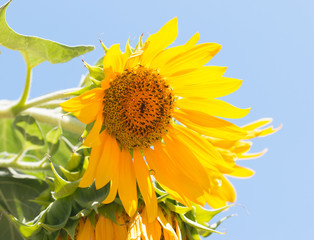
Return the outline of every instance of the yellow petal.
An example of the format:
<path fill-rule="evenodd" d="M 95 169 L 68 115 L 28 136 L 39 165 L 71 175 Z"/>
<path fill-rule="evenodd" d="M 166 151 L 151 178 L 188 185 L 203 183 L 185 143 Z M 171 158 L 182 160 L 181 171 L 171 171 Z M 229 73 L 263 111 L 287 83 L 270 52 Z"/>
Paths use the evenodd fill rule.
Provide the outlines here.
<path fill-rule="evenodd" d="M 199 34 L 197 33 L 184 45 L 182 45 L 166 49 L 159 52 L 152 60 L 150 64 L 150 68 L 157 69 L 163 69 L 165 64 L 171 59 L 175 57 L 179 54 L 188 50 L 194 47 L 194 45 L 198 42 L 199 38 Z"/>
<path fill-rule="evenodd" d="M 245 177 L 249 177 L 253 176 L 255 172 L 252 169 L 246 168 L 236 165 L 234 168 L 234 171 L 232 173 L 228 173 L 229 176 L 238 177 L 244 178 Z"/>
<path fill-rule="evenodd" d="M 182 111 L 176 110 L 174 113 L 174 117 L 180 122 L 190 128 L 199 133 L 207 136 L 214 137 L 231 140 L 237 140 L 242 138 L 246 136 L 247 132 L 233 124 L 227 121 L 208 115 L 198 111 L 190 110 L 186 110 Z"/>
<path fill-rule="evenodd" d="M 172 53 L 170 59 L 168 58 L 166 52 L 164 57 L 165 61 L 160 63 L 159 68 L 158 68 L 163 77 L 167 77 L 176 74 L 176 73 L 186 69 L 199 68 L 203 66 L 221 49 L 221 45 L 214 43 L 204 43 L 195 46 L 191 48 L 184 49 L 183 52 L 181 48 L 177 48 L 177 54 L 172 57 Z"/>
<path fill-rule="evenodd" d="M 249 159 L 257 158 L 263 156 L 268 150 L 269 149 L 264 149 L 263 151 L 256 153 L 251 153 L 237 154 L 238 160 L 242 160 Z"/>
<path fill-rule="evenodd" d="M 98 222 L 97 222 L 95 231 L 96 235 L 96 240 L 111 239 L 115 239 L 114 235 L 113 226 L 113 222 L 110 220 L 101 215 L 100 216 Z M 83 240 L 90 240 L 87 238 Z"/>
<path fill-rule="evenodd" d="M 101 144 L 100 143 L 100 136 L 99 138 L 101 127 L 102 129 L 103 119 L 103 113 L 100 111 L 96 118 L 96 120 L 91 130 L 88 134 L 83 144 L 86 146 L 91 147 L 93 144 L 93 146 Z"/>
<path fill-rule="evenodd" d="M 236 91 L 241 86 L 242 82 L 242 80 L 236 79 L 231 78 L 221 77 L 203 84 L 199 84 L 187 85 L 173 88 L 175 93 L 175 95 L 183 97 L 189 97 L 210 98 L 216 98 L 225 96 Z"/>
<path fill-rule="evenodd" d="M 129 152 L 125 150 L 122 150 L 120 161 L 120 175 L 119 186 L 118 191 L 120 199 L 128 215 L 131 217 L 134 215 L 137 209 L 137 195 L 136 178 L 134 170 L 134 168 L 131 156 Z"/>
<path fill-rule="evenodd" d="M 115 171 L 116 166 L 119 159 L 119 155 L 120 149 L 116 141 L 113 137 L 106 133 L 105 134 L 107 135 L 107 139 L 103 146 L 103 150 L 96 172 L 96 178 L 95 183 L 96 189 L 102 188 L 104 186 L 110 181 L 113 179 L 113 175 Z"/>
<path fill-rule="evenodd" d="M 248 131 L 254 130 L 260 127 L 262 127 L 272 122 L 272 119 L 270 118 L 262 118 L 264 119 L 260 119 L 256 121 L 243 126 L 241 127 Z"/>
<path fill-rule="evenodd" d="M 133 155 L 134 159 L 134 165 L 135 173 L 140 191 L 141 193 L 148 210 L 148 214 L 149 222 L 151 222 L 156 218 L 157 214 L 157 200 L 156 195 L 154 190 L 149 172 L 148 167 L 145 162 L 142 155 L 139 151 L 139 150 L 134 149 Z"/>
<path fill-rule="evenodd" d="M 214 116 L 228 118 L 241 118 L 245 116 L 249 113 L 250 109 L 251 108 L 245 109 L 241 109 L 236 107 L 221 100 L 215 99 L 190 98 L 181 98 L 183 99 L 178 99 L 176 102 L 176 107 L 177 107 L 183 110 L 194 110 L 208 114 Z"/>
<path fill-rule="evenodd" d="M 200 34 L 198 33 L 199 32 L 195 33 L 185 45 L 187 47 L 192 47 L 197 44 L 198 40 L 199 42 Z"/>
<path fill-rule="evenodd" d="M 69 112 L 73 112 L 76 117 L 82 122 L 86 124 L 90 123 L 94 121 L 95 121 L 97 115 L 101 110 L 102 112 L 102 104 L 104 93 L 102 89 L 98 88 L 91 90 L 79 96 L 73 98 L 59 105 L 64 109 L 62 110 Z"/>
<path fill-rule="evenodd" d="M 150 223 L 148 220 L 147 212 L 146 207 L 144 207 L 142 213 L 141 212 L 143 226 L 146 226 L 146 231 L 148 239 L 149 240 L 153 240 L 157 239 L 157 240 L 161 239 L 161 227 L 157 220 L 154 221 Z"/>
<path fill-rule="evenodd" d="M 165 237 L 165 239 L 176 240 L 178 240 L 178 238 L 175 231 L 174 230 L 171 224 L 165 217 L 161 209 L 162 208 L 158 208 L 158 218 L 157 218 L 159 222 L 163 228 L 163 231 L 164 235 L 168 235 L 167 236 L 167 238 Z M 170 237 L 171 235 L 171 239 Z"/>
<path fill-rule="evenodd" d="M 182 198 L 186 197 L 193 202 L 200 204 L 204 203 L 198 199 L 203 197 L 203 189 L 192 181 L 186 181 L 190 178 L 187 172 L 177 171 L 174 161 L 167 153 L 164 146 L 160 143 L 156 143 L 154 146 L 154 150 L 148 148 L 145 152 L 145 157 L 151 169 L 153 170 L 154 176 L 158 182 L 164 186 L 171 189 L 179 194 Z"/>
<path fill-rule="evenodd" d="M 94 230 L 88 218 L 87 218 L 85 223 L 84 224 L 82 220 L 80 223 L 80 227 L 79 231 L 77 235 L 77 240 L 87 240 L 85 239 L 91 240 L 95 240 L 95 235 Z"/>
<path fill-rule="evenodd" d="M 178 32 L 178 25 L 177 18 L 174 18 L 168 22 L 156 33 L 149 36 L 147 40 L 145 41 L 149 43 L 149 44 L 147 48 L 144 52 L 142 56 L 141 63 L 144 66 L 148 66 L 153 58 L 162 50 L 166 48 L 176 39 Z"/>
<path fill-rule="evenodd" d="M 116 74 L 121 73 L 124 71 L 125 65 L 127 59 L 127 55 L 123 55 L 120 49 L 119 44 L 113 44 L 108 50 L 104 57 L 103 62 L 103 67 L 105 75 L 105 78 L 101 83 L 102 88 L 105 89 L 109 87 L 109 82 L 115 75 Z"/>
<path fill-rule="evenodd" d="M 186 142 L 189 146 L 189 147 L 194 153 L 198 158 L 204 168 L 208 169 L 208 171 L 214 171 L 218 170 L 224 173 L 228 173 L 233 171 L 233 166 L 230 166 L 230 164 L 226 163 L 219 153 L 216 148 L 211 145 L 205 138 L 191 130 L 180 125 L 174 124 L 173 126 L 175 130 L 173 134 L 174 134 L 182 141 Z"/>
<path fill-rule="evenodd" d="M 227 68 L 226 67 L 210 66 L 205 66 L 200 68 L 194 69 L 189 68 L 188 71 L 183 71 L 179 72 L 175 75 L 174 75 L 167 77 L 168 81 L 170 81 L 171 86 L 174 88 L 190 85 L 200 84 L 204 84 L 208 83 L 212 81 L 216 82 L 222 77 L 225 72 Z"/>
<path fill-rule="evenodd" d="M 96 177 L 96 174 L 101 156 L 103 152 L 103 144 L 105 144 L 106 140 L 106 136 L 109 136 L 103 132 L 100 136 L 101 141 L 102 139 L 102 144 L 94 147 L 92 148 L 88 166 L 80 182 L 79 188 L 80 187 L 84 188 L 91 185 Z"/>
<path fill-rule="evenodd" d="M 177 134 L 171 134 L 171 135 L 171 139 L 169 136 L 170 134 L 166 134 L 163 138 L 165 143 L 165 148 L 173 162 L 177 171 L 185 172 L 195 184 L 196 185 L 208 187 L 209 183 L 208 177 L 203 167 L 195 156 L 190 150 L 190 146 L 183 141 Z"/>

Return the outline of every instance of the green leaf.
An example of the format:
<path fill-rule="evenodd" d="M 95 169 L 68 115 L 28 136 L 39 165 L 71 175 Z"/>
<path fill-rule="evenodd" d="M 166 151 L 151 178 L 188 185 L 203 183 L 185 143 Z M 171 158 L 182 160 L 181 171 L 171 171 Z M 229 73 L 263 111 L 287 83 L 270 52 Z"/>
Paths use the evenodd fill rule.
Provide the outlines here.
<path fill-rule="evenodd" d="M 44 139 L 43 134 L 39 125 L 36 120 L 32 117 L 28 115 L 20 115 L 15 118 L 13 125 L 13 127 L 21 133 L 25 140 L 24 149 L 36 149 L 41 147 L 46 144 L 45 143 Z"/>
<path fill-rule="evenodd" d="M 9 216 L 11 215 L 15 216 L 16 220 L 27 222 L 31 220 L 37 216 L 40 212 L 41 206 L 31 201 L 34 199 L 43 191 L 48 188 L 46 183 L 28 175 L 18 173 L 14 171 L 6 169 L 0 169 L 0 216 L 4 216 L 0 218 L 0 239 L 13 240 L 22 239 L 21 234 L 17 231 L 16 227 L 18 227 L 23 234 L 28 234 L 29 231 L 35 231 L 37 228 L 30 229 L 21 224 L 15 225 L 12 220 Z"/>
<path fill-rule="evenodd" d="M 0 210 L 0 239 L 7 240 L 24 240 L 24 239 L 21 235 L 21 234 L 17 229 L 14 223 L 13 224 L 9 216 Z"/>
<path fill-rule="evenodd" d="M 91 51 L 95 48 L 92 46 L 78 46 L 72 47 L 41 38 L 31 36 L 27 36 L 19 34 L 13 31 L 8 25 L 5 18 L 5 14 L 11 0 L 0 8 L 0 45 L 1 45 L 10 49 L 20 51 L 28 65 L 32 68 L 45 61 L 48 61 L 53 64 L 66 62 L 76 57 Z"/>

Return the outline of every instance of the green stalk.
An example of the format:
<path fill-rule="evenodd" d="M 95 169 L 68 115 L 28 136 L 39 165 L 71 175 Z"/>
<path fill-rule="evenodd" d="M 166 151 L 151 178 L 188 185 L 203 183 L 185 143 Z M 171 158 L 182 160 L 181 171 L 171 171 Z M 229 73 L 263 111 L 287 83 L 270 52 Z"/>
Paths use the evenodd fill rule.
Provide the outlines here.
<path fill-rule="evenodd" d="M 26 79 L 23 93 L 19 101 L 12 109 L 13 114 L 16 115 L 22 110 L 28 97 L 30 89 L 31 83 L 32 72 L 32 68 L 27 64 L 27 66 Z"/>

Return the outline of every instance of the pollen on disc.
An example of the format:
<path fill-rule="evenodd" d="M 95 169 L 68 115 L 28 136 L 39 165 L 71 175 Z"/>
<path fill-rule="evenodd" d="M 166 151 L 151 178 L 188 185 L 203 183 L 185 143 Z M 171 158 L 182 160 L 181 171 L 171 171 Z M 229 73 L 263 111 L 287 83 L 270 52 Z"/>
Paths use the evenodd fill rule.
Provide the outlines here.
<path fill-rule="evenodd" d="M 111 135 L 125 148 L 146 148 L 151 146 L 156 141 L 161 140 L 163 133 L 166 132 L 172 118 L 172 112 L 174 103 L 174 99 L 171 88 L 158 72 L 141 66 L 132 69 L 126 70 L 121 74 L 117 75 L 111 83 L 109 88 L 105 90 L 104 105 L 103 111 L 104 119 L 104 126 L 110 135 Z"/>

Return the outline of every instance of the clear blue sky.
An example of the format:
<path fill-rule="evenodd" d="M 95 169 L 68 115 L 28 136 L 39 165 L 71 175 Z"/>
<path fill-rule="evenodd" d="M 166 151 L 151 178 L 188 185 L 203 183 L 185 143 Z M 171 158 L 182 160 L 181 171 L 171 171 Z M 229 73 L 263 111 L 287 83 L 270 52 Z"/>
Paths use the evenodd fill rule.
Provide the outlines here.
<path fill-rule="evenodd" d="M 91 1 L 73 0 L 47 0 L 43 1 L 29 0 L 14 0 L 7 11 L 7 19 L 11 27 L 20 33 L 39 36 L 71 45 L 91 44 L 96 46 L 96 51 L 84 55 L 84 60 L 93 64 L 103 53 L 98 41 L 99 36 L 108 47 L 114 43 L 125 43 L 129 36 L 133 45 L 141 33 L 154 33 L 166 22 L 177 15 L 179 22 L 179 36 L 175 44 L 182 44 L 195 32 L 200 32 L 200 42 L 217 42 L 223 46 L 220 52 L 209 64 L 229 67 L 225 76 L 239 78 L 244 80 L 242 87 L 237 92 L 223 98 L 238 107 L 252 107 L 250 114 L 242 120 L 233 121 L 238 124 L 244 124 L 262 117 L 273 117 L 275 126 L 283 124 L 282 130 L 275 134 L 266 138 L 256 139 L 253 150 L 259 151 L 268 146 L 269 152 L 262 158 L 243 162 L 244 165 L 255 169 L 256 175 L 249 180 L 231 179 L 238 192 L 237 202 L 247 208 L 237 207 L 230 209 L 229 213 L 238 213 L 238 217 L 231 218 L 219 228 L 228 232 L 225 236 L 213 236 L 209 239 L 224 240 L 281 240 L 312 239 L 314 234 L 313 220 L 314 210 L 314 127 L 313 101 L 314 97 L 314 0 L 293 1 L 289 0 L 236 0 L 201 0 L 186 1 L 180 0 L 138 1 L 116 1 L 96 0 Z M 34 69 L 31 98 L 56 90 L 76 86 L 82 74 L 86 72 L 79 57 L 68 63 L 54 65 L 43 63 Z M 0 47 L 1 52 L 0 59 L 0 99 L 17 99 L 23 88 L 25 73 L 25 65 L 19 53 Z M 5 0 L 0 0 L 0 5 L 4 4 Z"/>

